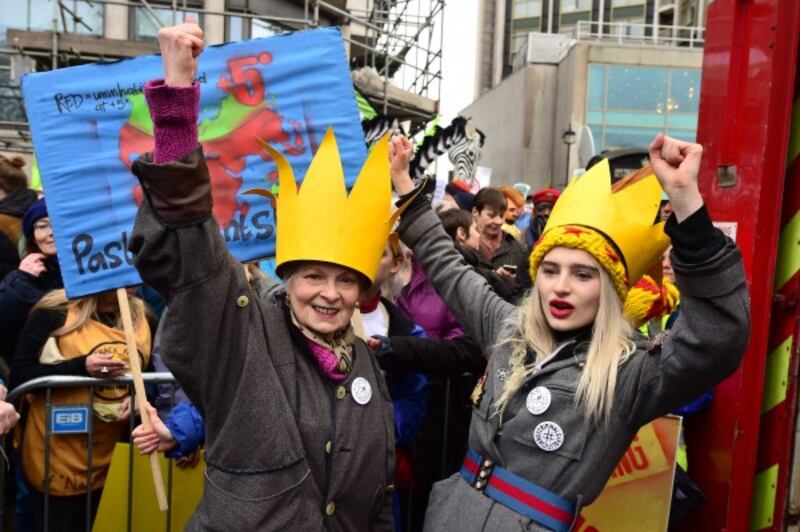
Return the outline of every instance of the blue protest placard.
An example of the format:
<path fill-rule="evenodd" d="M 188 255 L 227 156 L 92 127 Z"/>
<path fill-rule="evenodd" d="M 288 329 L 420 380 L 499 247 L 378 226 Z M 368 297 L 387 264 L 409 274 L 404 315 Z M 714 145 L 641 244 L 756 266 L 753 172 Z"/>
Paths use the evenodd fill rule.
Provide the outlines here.
<path fill-rule="evenodd" d="M 367 154 L 343 44 L 338 28 L 326 28 L 210 47 L 200 56 L 197 78 L 201 88 L 199 135 L 211 176 L 215 218 L 233 254 L 242 261 L 274 255 L 275 217 L 268 198 L 242 194 L 252 187 L 269 188 L 277 183 L 277 171 L 267 152 L 256 143 L 256 136 L 268 141 L 289 159 L 298 178 L 303 176 L 328 126 L 334 127 L 348 185 L 354 181 Z M 130 169 L 134 160 L 153 148 L 153 128 L 142 89 L 146 81 L 162 76 L 161 57 L 154 55 L 103 64 L 92 64 L 24 76 L 22 89 L 67 294 L 71 298 L 141 283 L 126 249 L 142 192 Z"/>

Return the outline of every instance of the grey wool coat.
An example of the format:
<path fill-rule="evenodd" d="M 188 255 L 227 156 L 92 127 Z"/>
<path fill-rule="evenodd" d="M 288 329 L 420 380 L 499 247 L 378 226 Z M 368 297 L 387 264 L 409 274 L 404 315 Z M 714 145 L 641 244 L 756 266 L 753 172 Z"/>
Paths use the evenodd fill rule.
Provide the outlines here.
<path fill-rule="evenodd" d="M 363 341 L 356 342 L 352 372 L 344 382 L 336 384 L 322 374 L 297 328 L 292 325 L 283 297 L 274 297 L 263 304 L 250 289 L 241 264 L 229 253 L 211 212 L 210 182 L 202 151 L 199 147 L 180 160 L 166 165 L 152 164 L 149 154 L 137 160 L 132 169 L 142 184 L 146 196 L 138 212 L 130 247 L 142 278 L 167 298 L 169 312 L 163 325 L 161 349 L 164 360 L 204 418 L 206 426 L 206 472 L 203 498 L 186 529 L 224 531 L 392 531 L 391 494 L 394 464 L 394 418 L 388 391 L 377 364 Z M 366 405 L 358 404 L 350 393 L 351 382 L 361 376 L 371 384 L 372 398 Z"/>
<path fill-rule="evenodd" d="M 494 294 L 484 279 L 465 264 L 433 211 L 418 204 L 405 213 L 398 230 L 403 241 L 412 248 L 434 286 L 465 329 L 482 347 L 489 358 L 483 395 L 471 418 L 469 445 L 474 451 L 513 473 L 581 506 L 589 504 L 596 498 L 641 426 L 695 399 L 736 370 L 744 354 L 749 334 L 749 302 L 740 253 L 734 243 L 717 234 L 720 250 L 701 264 L 683 264 L 678 255 L 681 240 L 673 236 L 673 266 L 681 296 L 682 315 L 661 345 L 651 345 L 639 336 L 635 353 L 620 367 L 611 417 L 606 425 L 587 424 L 582 406 L 575 407 L 575 391 L 586 359 L 587 341 L 573 346 L 572 356 L 557 358 L 538 369 L 509 403 L 501 421 L 494 406 L 501 393 L 510 368 L 511 346 L 501 343 L 515 332 L 508 321 L 517 308 Z M 425 522 L 425 531 L 454 531 L 546 530 L 527 518 L 488 498 L 457 474 L 434 485 Z M 534 438 L 534 426 L 543 421 L 556 422 L 563 431 L 563 444 L 553 452 L 541 449 Z M 526 409 L 526 395 L 535 387 L 544 386 L 551 392 L 551 404 L 547 411 L 537 416 Z M 694 224 L 714 233 L 704 207 Z"/>

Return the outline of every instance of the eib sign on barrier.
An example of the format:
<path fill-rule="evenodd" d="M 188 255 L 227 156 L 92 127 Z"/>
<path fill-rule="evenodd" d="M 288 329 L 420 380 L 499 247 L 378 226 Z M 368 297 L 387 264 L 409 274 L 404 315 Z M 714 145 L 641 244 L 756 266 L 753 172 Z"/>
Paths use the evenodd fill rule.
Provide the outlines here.
<path fill-rule="evenodd" d="M 60 405 L 51 407 L 50 414 L 50 433 L 54 435 L 88 433 L 89 429 L 89 407 L 86 405 Z"/>

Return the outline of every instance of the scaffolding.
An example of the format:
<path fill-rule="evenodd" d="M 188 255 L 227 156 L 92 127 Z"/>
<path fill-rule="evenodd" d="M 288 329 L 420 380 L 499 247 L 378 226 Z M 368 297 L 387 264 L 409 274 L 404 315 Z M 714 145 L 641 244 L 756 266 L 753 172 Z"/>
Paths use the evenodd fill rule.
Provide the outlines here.
<path fill-rule="evenodd" d="M 97 61 L 109 61 L 158 51 L 154 37 L 158 27 L 181 21 L 188 14 L 200 20 L 224 19 L 224 40 L 228 41 L 331 25 L 340 26 L 349 56 L 354 85 L 376 111 L 392 119 L 407 123 L 412 133 L 422 128 L 438 114 L 441 83 L 444 0 L 61 0 L 20 0 L 16 6 L 27 22 L 20 27 L 9 26 L 6 35 L 0 34 L 0 151 L 26 153 L 33 152 L 19 84 L 21 75 L 27 72 L 40 71 Z M 107 17 L 124 9 L 127 40 L 106 35 L 115 22 Z M 151 35 L 140 38 L 139 30 L 150 31 Z M 41 13 L 43 6 L 51 7 L 52 13 Z M 210 5 L 220 5 L 224 9 L 206 9 Z M 0 21 L 0 33 L 8 25 Z"/>

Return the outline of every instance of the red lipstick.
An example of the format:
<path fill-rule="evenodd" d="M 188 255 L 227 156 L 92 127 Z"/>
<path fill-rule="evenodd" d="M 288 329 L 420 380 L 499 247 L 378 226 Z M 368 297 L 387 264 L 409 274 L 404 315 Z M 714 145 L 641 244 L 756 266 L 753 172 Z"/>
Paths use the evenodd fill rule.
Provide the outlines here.
<path fill-rule="evenodd" d="M 566 319 L 573 313 L 575 309 L 573 305 L 565 301 L 558 299 L 554 299 L 549 302 L 549 310 L 551 315 L 557 319 Z"/>

